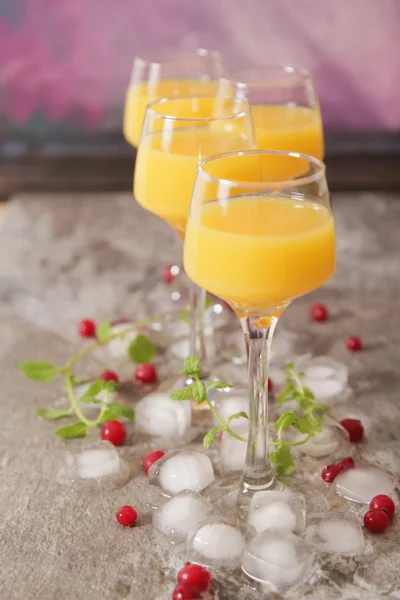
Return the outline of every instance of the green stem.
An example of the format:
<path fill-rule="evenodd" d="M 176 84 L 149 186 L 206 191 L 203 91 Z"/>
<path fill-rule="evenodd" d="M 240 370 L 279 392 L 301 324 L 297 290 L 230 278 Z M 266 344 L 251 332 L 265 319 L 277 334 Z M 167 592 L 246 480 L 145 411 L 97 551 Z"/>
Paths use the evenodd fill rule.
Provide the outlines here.
<path fill-rule="evenodd" d="M 276 445 L 284 444 L 292 447 L 297 446 L 299 446 L 305 443 L 310 440 L 313 436 L 309 435 L 303 440 L 296 442 L 282 442 L 281 438 L 279 436 L 279 431 L 278 434 L 278 440 L 272 441 L 269 442 L 269 445 L 278 446 Z"/>
<path fill-rule="evenodd" d="M 89 427 L 93 427 L 96 423 L 86 418 L 81 409 L 74 393 L 73 386 L 71 380 L 71 374 L 65 374 L 65 381 L 68 397 L 70 401 L 72 408 L 79 419 Z"/>
<path fill-rule="evenodd" d="M 244 438 L 235 433 L 229 426 L 230 425 L 226 424 L 220 416 L 218 412 L 212 404 L 209 399 L 208 394 L 206 394 L 206 402 L 212 413 L 218 422 L 221 426 L 223 430 L 230 434 L 231 436 L 240 441 L 245 442 L 247 443 L 247 439 Z M 198 376 L 196 374 L 195 378 L 199 381 L 200 381 Z"/>

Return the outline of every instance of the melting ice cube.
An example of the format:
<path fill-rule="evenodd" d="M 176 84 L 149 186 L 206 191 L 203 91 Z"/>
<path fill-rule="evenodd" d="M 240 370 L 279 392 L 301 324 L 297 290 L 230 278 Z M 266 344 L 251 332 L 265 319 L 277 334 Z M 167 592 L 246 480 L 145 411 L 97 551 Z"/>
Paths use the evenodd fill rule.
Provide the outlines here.
<path fill-rule="evenodd" d="M 202 521 L 204 521 L 211 514 L 211 507 L 207 500 L 198 494 L 184 491 L 172 498 L 167 502 L 158 508 L 153 514 L 153 526 L 174 542 L 180 542 L 186 540 L 189 534 L 193 533 Z"/>
<path fill-rule="evenodd" d="M 305 528 L 306 503 L 303 494 L 298 494 L 288 491 L 271 491 L 256 492 L 253 497 L 250 504 L 248 518 L 249 529 L 253 527 L 257 534 L 269 529 L 278 529 L 287 532 L 291 532 L 302 533 Z"/>
<path fill-rule="evenodd" d="M 114 475 L 118 475 L 121 467 L 120 460 L 118 453 L 114 446 L 109 441 L 101 441 L 85 449 L 76 452 L 68 451 L 64 457 L 66 466 L 68 473 L 72 480 L 81 479 L 97 479 Z"/>
<path fill-rule="evenodd" d="M 183 452 L 169 453 L 150 467 L 149 474 L 151 483 L 160 485 L 163 490 L 169 495 L 175 495 L 185 490 L 196 492 L 200 492 L 213 482 L 215 478 L 212 464 L 210 458 L 204 453 L 192 451 L 194 452 Z"/>
<path fill-rule="evenodd" d="M 392 477 L 385 472 L 373 466 L 366 465 L 344 470 L 336 477 L 333 484 L 337 493 L 349 500 L 359 503 L 369 503 L 373 497 L 379 494 L 391 495 L 395 488 L 396 484 Z"/>
<path fill-rule="evenodd" d="M 191 424 L 191 407 L 190 402 L 179 402 L 170 399 L 168 394 L 156 392 L 145 397 L 137 404 L 135 412 L 135 423 L 137 428 L 151 435 L 168 437 L 183 436 Z"/>
<path fill-rule="evenodd" d="M 306 533 L 306 539 L 318 552 L 351 554 L 353 555 L 360 554 L 364 551 L 364 536 L 360 525 L 355 514 L 350 512 L 344 513 L 336 513 L 328 512 L 319 514 L 313 515 L 308 519 L 308 525 Z"/>
<path fill-rule="evenodd" d="M 271 583 L 278 586 L 292 585 L 304 577 L 311 567 L 315 554 L 312 548 L 301 538 L 291 533 L 285 533 L 280 530 L 268 530 L 254 537 L 247 546 L 243 556 L 242 569 L 250 578 L 263 583 Z"/>
<path fill-rule="evenodd" d="M 348 380 L 348 370 L 346 366 L 326 356 L 318 356 L 320 357 L 310 358 L 302 363 L 301 366 L 304 376 L 302 381 L 305 386 L 309 387 L 319 401 L 325 401 L 340 395 L 345 390 Z"/>
<path fill-rule="evenodd" d="M 195 558 L 197 556 L 200 562 L 206 562 L 209 566 L 220 567 L 222 566 L 234 568 L 239 565 L 240 559 L 245 547 L 245 540 L 242 531 L 231 522 L 227 520 L 214 517 L 201 525 L 190 539 L 188 543 L 188 553 Z"/>

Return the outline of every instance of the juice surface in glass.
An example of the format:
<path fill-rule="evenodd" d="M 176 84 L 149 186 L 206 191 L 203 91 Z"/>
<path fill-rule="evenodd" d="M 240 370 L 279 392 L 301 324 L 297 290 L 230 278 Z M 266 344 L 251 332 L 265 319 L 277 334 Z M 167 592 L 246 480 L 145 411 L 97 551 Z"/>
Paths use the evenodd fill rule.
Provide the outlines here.
<path fill-rule="evenodd" d="M 217 202 L 208 202 L 194 207 L 187 226 L 184 254 L 184 266 L 189 277 L 199 286 L 245 310 L 261 311 L 276 307 L 296 297 L 319 287 L 331 277 L 335 268 L 335 246 L 334 223 L 330 210 L 319 204 L 285 197 L 256 194 L 236 197 Z"/>
<path fill-rule="evenodd" d="M 130 85 L 127 91 L 125 103 L 123 126 L 124 138 L 133 146 L 138 147 L 140 140 L 143 123 L 147 106 L 152 101 L 165 97 L 207 95 L 215 93 L 216 87 L 216 82 L 192 79 L 167 79 L 154 82 L 142 82 L 138 84 Z"/>

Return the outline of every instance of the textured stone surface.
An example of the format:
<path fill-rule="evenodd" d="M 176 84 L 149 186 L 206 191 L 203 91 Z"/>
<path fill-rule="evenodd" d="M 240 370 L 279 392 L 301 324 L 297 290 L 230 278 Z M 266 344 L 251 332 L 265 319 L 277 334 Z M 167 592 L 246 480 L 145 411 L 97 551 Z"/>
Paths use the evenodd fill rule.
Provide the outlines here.
<path fill-rule="evenodd" d="M 141 474 L 121 489 L 101 494 L 80 493 L 55 483 L 56 464 L 65 444 L 53 436 L 54 424 L 39 422 L 33 413 L 38 406 L 51 406 L 60 395 L 58 386 L 31 383 L 19 376 L 16 361 L 28 358 L 62 363 L 79 344 L 74 326 L 81 317 L 138 317 L 147 313 L 146 293 L 159 278 L 159 265 L 179 258 L 179 244 L 164 223 L 141 210 L 128 194 L 95 196 L 23 197 L 12 200 L 0 239 L 0 344 L 2 383 L 0 390 L 1 428 L 0 451 L 0 597 L 4 600 L 37 598 L 41 600 L 100 599 L 164 600 L 170 596 L 174 577 L 185 556 L 184 548 L 169 546 L 158 532 L 151 529 L 149 510 L 146 506 L 147 482 Z M 338 267 L 336 275 L 322 290 L 293 304 L 282 319 L 284 326 L 299 335 L 299 351 L 328 354 L 348 365 L 353 395 L 347 403 L 336 408 L 339 414 L 359 415 L 367 423 L 368 441 L 357 449 L 357 455 L 400 478 L 400 407 L 399 403 L 400 325 L 398 302 L 400 291 L 399 243 L 400 203 L 398 196 L 367 194 L 337 194 L 333 199 L 338 234 Z M 216 586 L 220 600 L 252 600 L 258 598 L 306 598 L 310 600 L 356 600 L 399 599 L 400 527 L 398 523 L 381 536 L 366 535 L 366 553 L 358 557 L 320 557 L 307 583 L 276 596 L 252 589 L 243 575 L 216 575 Z M 141 514 L 136 528 L 126 530 L 117 526 L 113 512 L 123 503 L 132 503 Z M 328 302 L 332 318 L 325 324 L 310 323 L 306 309 L 312 300 Z M 297 476 L 319 485 L 319 473 L 324 460 L 301 459 Z M 363 352 L 351 354 L 344 347 L 344 336 L 361 334 L 366 348 Z M 96 357 L 85 367 L 94 374 L 101 368 L 102 357 Z M 333 495 L 326 496 L 331 507 L 343 508 L 343 501 Z M 132 454 L 137 462 L 146 449 L 134 446 Z M 84 445 L 86 441 L 70 441 L 69 447 Z M 137 388 L 131 387 L 131 400 L 137 398 Z"/>

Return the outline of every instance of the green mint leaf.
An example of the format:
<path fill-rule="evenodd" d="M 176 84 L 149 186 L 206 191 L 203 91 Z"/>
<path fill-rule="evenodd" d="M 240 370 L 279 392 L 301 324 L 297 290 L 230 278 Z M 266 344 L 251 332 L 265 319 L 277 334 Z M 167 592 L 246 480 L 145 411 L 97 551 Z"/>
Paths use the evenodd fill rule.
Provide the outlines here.
<path fill-rule="evenodd" d="M 292 396 L 293 391 L 293 387 L 291 383 L 288 383 L 282 391 L 278 394 L 277 399 L 278 403 L 281 405 L 288 401 Z"/>
<path fill-rule="evenodd" d="M 109 393 L 113 393 L 118 389 L 119 385 L 120 384 L 115 381 L 111 380 L 112 381 L 104 381 L 103 384 L 103 389 Z"/>
<path fill-rule="evenodd" d="M 327 404 L 319 403 L 318 402 L 313 406 L 313 410 L 317 412 L 318 414 L 323 415 L 323 414 L 331 409 L 331 406 Z"/>
<path fill-rule="evenodd" d="M 87 403 L 88 403 L 92 400 L 89 399 L 95 399 L 98 394 L 104 389 L 104 383 L 106 383 L 102 380 L 98 379 L 92 383 L 85 392 L 80 398 L 80 402 Z"/>
<path fill-rule="evenodd" d="M 227 383 L 223 381 L 213 381 L 208 385 L 207 389 L 209 390 L 214 389 L 222 389 L 233 388 L 234 386 Z"/>
<path fill-rule="evenodd" d="M 199 374 L 200 370 L 200 365 L 198 360 L 196 356 L 192 356 L 187 358 L 184 360 L 184 368 L 182 372 L 187 375 L 187 376 L 192 377 Z"/>
<path fill-rule="evenodd" d="M 275 464 L 275 469 L 278 474 L 285 475 L 290 475 L 293 471 L 294 467 L 294 463 L 289 446 L 283 443 L 283 445 L 277 446 L 276 450 L 270 453 L 270 457 L 271 461 Z"/>
<path fill-rule="evenodd" d="M 228 424 L 232 422 L 231 421 L 236 419 L 243 418 L 248 419 L 248 415 L 243 411 L 241 411 L 229 416 L 228 420 Z"/>
<path fill-rule="evenodd" d="M 80 385 L 88 382 L 88 378 L 86 377 L 75 374 L 71 374 L 70 377 L 71 384 L 74 386 Z"/>
<path fill-rule="evenodd" d="M 301 433 L 309 435 L 314 435 L 315 427 L 315 425 L 309 421 L 309 419 L 302 417 L 300 417 L 296 423 L 292 425 Z"/>
<path fill-rule="evenodd" d="M 111 327 L 110 320 L 104 320 L 97 326 L 96 330 L 96 334 L 97 338 L 100 342 L 105 343 L 110 335 L 111 331 Z"/>
<path fill-rule="evenodd" d="M 207 391 L 204 383 L 200 380 L 193 382 L 192 386 L 193 397 L 196 401 L 199 404 L 205 401 L 207 397 Z"/>
<path fill-rule="evenodd" d="M 65 439 L 71 439 L 76 438 L 85 437 L 87 432 L 87 428 L 86 424 L 81 422 L 77 422 L 72 425 L 62 427 L 56 430 L 55 433 L 58 437 Z"/>
<path fill-rule="evenodd" d="M 99 420 L 98 424 L 101 424 L 110 420 L 115 420 L 121 417 L 124 417 L 130 420 L 133 420 L 135 415 L 134 410 L 130 406 L 123 404 L 119 402 L 113 402 L 108 405 L 103 414 L 101 419 Z"/>
<path fill-rule="evenodd" d="M 290 374 L 291 371 L 294 371 L 294 362 L 291 362 L 287 364 L 285 368 L 285 371 Z"/>
<path fill-rule="evenodd" d="M 221 428 L 217 426 L 212 429 L 204 436 L 203 441 L 203 445 L 205 449 L 207 449 L 212 445 L 215 440 L 217 433 L 218 433 L 223 430 Z"/>
<path fill-rule="evenodd" d="M 154 357 L 155 353 L 155 348 L 153 344 L 149 338 L 143 334 L 138 334 L 129 346 L 128 351 L 129 356 L 132 361 L 138 364 L 151 363 Z"/>
<path fill-rule="evenodd" d="M 183 401 L 193 399 L 194 395 L 193 394 L 193 389 L 192 385 L 191 385 L 175 390 L 173 390 L 170 394 L 170 398 L 176 401 Z"/>
<path fill-rule="evenodd" d="M 28 378 L 36 381 L 45 382 L 53 382 L 57 377 L 59 372 L 56 366 L 55 366 L 50 363 L 38 361 L 21 361 L 18 365 L 20 370 L 24 376 Z"/>
<path fill-rule="evenodd" d="M 72 412 L 70 409 L 63 410 L 61 409 L 52 408 L 48 409 L 40 408 L 36 412 L 37 416 L 43 419 L 48 420 L 54 420 L 66 417 L 71 416 Z"/>
<path fill-rule="evenodd" d="M 288 428 L 291 426 L 295 425 L 298 419 L 297 415 L 295 414 L 293 410 L 289 410 L 283 414 L 279 417 L 275 424 L 275 428 L 278 430 L 283 430 Z"/>

